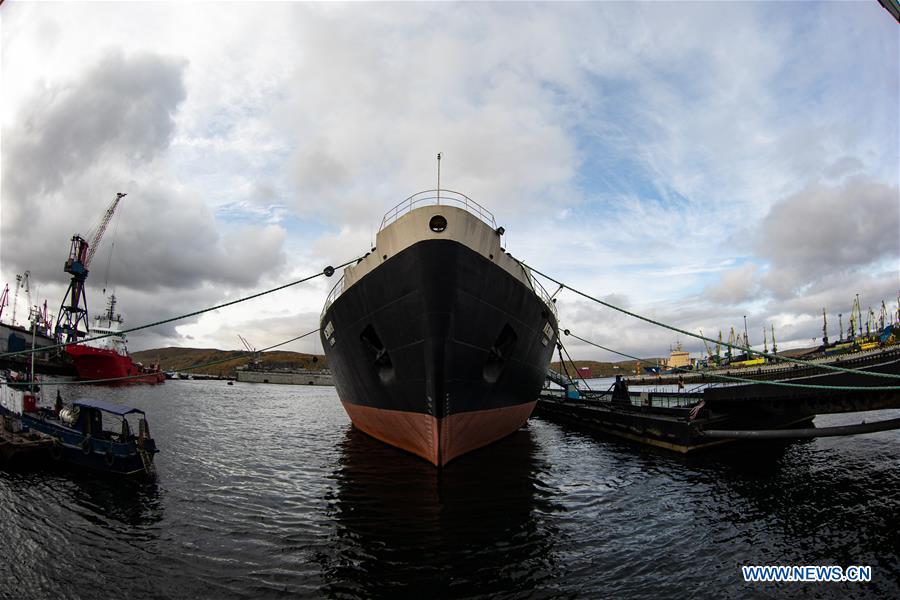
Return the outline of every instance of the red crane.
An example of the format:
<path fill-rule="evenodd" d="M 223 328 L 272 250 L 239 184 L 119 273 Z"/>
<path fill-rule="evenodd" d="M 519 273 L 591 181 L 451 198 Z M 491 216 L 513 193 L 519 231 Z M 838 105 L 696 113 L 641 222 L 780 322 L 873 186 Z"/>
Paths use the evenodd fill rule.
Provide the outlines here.
<path fill-rule="evenodd" d="M 120 201 L 127 194 L 117 193 L 116 198 L 107 209 L 100 221 L 93 231 L 90 244 L 78 234 L 72 236 L 69 256 L 64 265 L 64 271 L 72 275 L 70 283 L 60 308 L 55 328 L 55 334 L 58 340 L 66 343 L 76 341 L 88 334 L 87 311 L 87 302 L 85 292 L 85 281 L 88 275 L 91 261 L 105 231 Z M 84 324 L 84 332 L 80 328 L 80 324 Z"/>

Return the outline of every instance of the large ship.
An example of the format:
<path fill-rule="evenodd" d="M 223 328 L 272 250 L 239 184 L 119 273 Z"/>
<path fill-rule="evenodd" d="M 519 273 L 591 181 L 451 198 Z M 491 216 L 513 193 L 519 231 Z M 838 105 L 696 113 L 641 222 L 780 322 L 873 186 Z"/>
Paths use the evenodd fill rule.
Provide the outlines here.
<path fill-rule="evenodd" d="M 321 318 L 321 337 L 341 402 L 355 427 L 384 442 L 420 456 L 438 466 L 508 435 L 523 426 L 535 407 L 557 339 L 557 320 L 554 303 L 529 270 L 501 249 L 502 228 L 498 227 L 492 214 L 465 195 L 445 190 L 431 190 L 411 196 L 384 215 L 374 249 L 358 262 L 347 268 L 327 299 Z"/>
<path fill-rule="evenodd" d="M 71 356 L 80 380 L 98 380 L 105 383 L 162 383 L 166 377 L 157 364 L 147 367 L 133 361 L 127 350 L 125 334 L 121 332 L 122 316 L 115 313 L 116 295 L 111 295 L 105 312 L 97 316 L 89 332 L 92 337 L 103 335 L 108 336 L 67 346 L 65 351 Z"/>
<path fill-rule="evenodd" d="M 13 352 L 29 351 L 33 346 L 38 349 L 56 345 L 55 339 L 48 334 L 48 329 L 42 321 L 35 322 L 29 317 L 29 326 L 0 322 L 0 353 Z M 36 356 L 47 359 L 50 355 L 50 350 L 38 352 Z"/>
<path fill-rule="evenodd" d="M 51 318 L 47 311 L 47 303 L 45 299 L 42 309 L 40 305 L 32 305 L 29 278 L 31 272 L 27 270 L 21 275 L 16 275 L 15 291 L 13 300 L 12 313 L 7 322 L 3 319 L 4 307 L 9 306 L 9 285 L 6 284 L 0 296 L 0 353 L 15 352 L 56 345 L 56 341 L 51 332 Z M 28 302 L 28 316 L 25 324 L 16 321 L 16 312 L 19 288 L 25 289 Z M 45 359 L 49 357 L 49 352 L 40 352 L 39 357 Z"/>

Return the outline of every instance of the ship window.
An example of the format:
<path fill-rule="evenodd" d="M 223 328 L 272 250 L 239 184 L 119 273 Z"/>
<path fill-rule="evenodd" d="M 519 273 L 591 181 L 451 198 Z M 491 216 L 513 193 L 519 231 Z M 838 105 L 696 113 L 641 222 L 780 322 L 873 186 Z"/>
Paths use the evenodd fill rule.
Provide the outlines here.
<path fill-rule="evenodd" d="M 430 219 L 429 226 L 432 231 L 438 233 L 445 231 L 447 227 L 447 222 L 446 218 L 440 215 L 435 215 Z"/>

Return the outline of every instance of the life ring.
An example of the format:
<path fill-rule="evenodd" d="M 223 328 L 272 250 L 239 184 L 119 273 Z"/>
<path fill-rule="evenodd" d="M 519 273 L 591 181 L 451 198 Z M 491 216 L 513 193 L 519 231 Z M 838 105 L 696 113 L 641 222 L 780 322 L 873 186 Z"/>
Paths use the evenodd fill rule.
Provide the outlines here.
<path fill-rule="evenodd" d="M 90 455 L 92 451 L 92 445 L 90 435 L 83 440 L 81 447 L 83 454 Z"/>
<path fill-rule="evenodd" d="M 62 450 L 60 442 L 58 440 L 54 439 L 53 443 L 50 448 L 49 453 L 51 459 L 55 461 L 61 460 L 62 456 Z"/>
<path fill-rule="evenodd" d="M 111 450 L 111 449 L 106 452 L 105 457 L 105 461 L 108 466 L 112 467 L 115 462 L 115 456 Z"/>

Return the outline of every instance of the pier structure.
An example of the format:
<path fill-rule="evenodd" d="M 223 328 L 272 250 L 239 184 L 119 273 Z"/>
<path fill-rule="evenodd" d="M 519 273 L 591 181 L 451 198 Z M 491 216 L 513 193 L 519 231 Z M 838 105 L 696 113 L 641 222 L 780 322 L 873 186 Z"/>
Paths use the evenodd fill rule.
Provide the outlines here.
<path fill-rule="evenodd" d="M 841 362 L 859 372 L 823 372 L 814 366 L 789 369 L 790 377 L 779 380 L 741 383 L 712 383 L 694 391 L 664 392 L 631 390 L 627 401 L 616 401 L 606 392 L 582 392 L 577 399 L 567 398 L 563 390 L 544 390 L 537 404 L 535 414 L 540 417 L 682 453 L 689 453 L 741 439 L 802 438 L 853 434 L 900 428 L 900 419 L 817 430 L 811 424 L 816 415 L 858 412 L 900 408 L 900 390 L 871 375 L 878 373 L 890 377 L 900 374 L 900 348 Z"/>
<path fill-rule="evenodd" d="M 238 369 L 236 373 L 237 382 L 301 385 L 334 386 L 333 380 L 330 370 L 310 370 L 300 369 L 276 371 L 272 370 Z"/>

